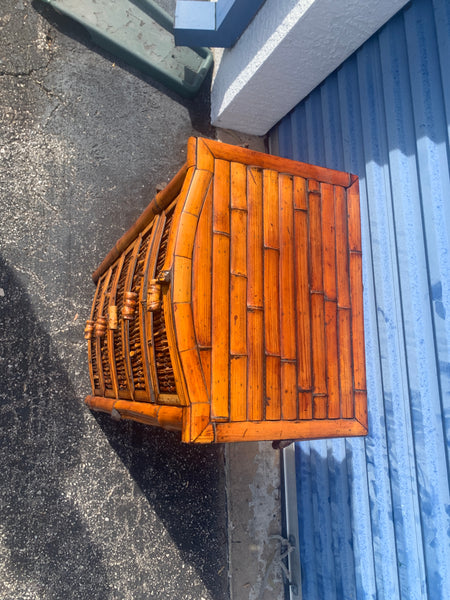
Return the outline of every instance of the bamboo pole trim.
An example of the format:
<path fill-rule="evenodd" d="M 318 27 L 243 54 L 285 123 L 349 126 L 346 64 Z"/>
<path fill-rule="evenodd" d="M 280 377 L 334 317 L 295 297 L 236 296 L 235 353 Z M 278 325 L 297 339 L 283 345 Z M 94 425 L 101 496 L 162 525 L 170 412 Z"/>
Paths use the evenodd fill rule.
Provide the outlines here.
<path fill-rule="evenodd" d="M 249 166 L 264 169 L 273 169 L 282 174 L 306 177 L 323 182 L 349 187 L 352 183 L 354 176 L 348 173 L 296 161 L 223 143 L 213 140 L 205 139 L 201 138 L 212 154 L 217 159 L 230 160 L 243 163 Z"/>

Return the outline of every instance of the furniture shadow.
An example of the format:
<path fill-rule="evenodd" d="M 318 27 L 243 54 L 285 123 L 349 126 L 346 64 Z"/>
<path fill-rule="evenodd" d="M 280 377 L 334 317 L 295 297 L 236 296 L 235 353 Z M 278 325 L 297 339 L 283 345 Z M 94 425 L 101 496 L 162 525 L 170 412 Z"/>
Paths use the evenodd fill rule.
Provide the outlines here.
<path fill-rule="evenodd" d="M 227 599 L 227 552 L 226 499 L 224 454 L 222 445 L 211 446 L 182 444 L 178 434 L 131 421 L 115 422 L 105 413 L 95 413 L 96 420 L 111 445 L 156 513 L 181 553 L 183 561 L 192 564 L 215 600 Z"/>
<path fill-rule="evenodd" d="M 84 433 L 82 410 L 68 376 L 52 345 L 50 336 L 40 324 L 29 297 L 15 272 L 0 256 L 0 368 L 1 378 L 0 401 L 0 460 L 2 467 L 0 494 L 0 515 L 3 567 L 0 588 L 2 598 L 26 598 L 31 590 L 36 598 L 86 598 L 102 600 L 110 597 L 110 587 L 101 549 L 76 504 L 75 496 L 70 493 L 75 471 L 81 460 L 79 447 Z"/>

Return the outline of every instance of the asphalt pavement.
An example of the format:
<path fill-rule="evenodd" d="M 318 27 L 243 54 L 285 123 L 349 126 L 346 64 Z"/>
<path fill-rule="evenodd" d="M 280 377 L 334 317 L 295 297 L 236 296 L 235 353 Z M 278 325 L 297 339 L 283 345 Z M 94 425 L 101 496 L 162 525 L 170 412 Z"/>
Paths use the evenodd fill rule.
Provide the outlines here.
<path fill-rule="evenodd" d="M 114 423 L 107 416 L 91 414 L 82 401 L 90 390 L 83 330 L 95 289 L 89 276 L 113 244 L 148 204 L 158 184 L 169 181 L 184 161 L 186 144 L 189 135 L 213 136 L 209 121 L 209 81 L 195 100 L 187 101 L 95 46 L 83 29 L 39 1 L 2 0 L 0 7 L 0 423 L 0 599 L 5 600 L 94 600 L 123 599 L 220 600 L 229 598 L 224 448 L 181 446 L 176 435 L 130 422 Z"/>
<path fill-rule="evenodd" d="M 209 79 L 195 99 L 188 101 L 94 45 L 85 30 L 38 0 L 2 0 L 0 7 L 0 537 L 0 600 L 280 600 L 284 595 L 276 539 L 281 532 L 279 458 L 268 443 L 204 446 L 181 445 L 176 434 L 90 412 L 82 401 L 90 390 L 84 330 L 94 291 L 91 274 L 115 242 L 147 206 L 158 185 L 168 182 L 184 162 L 188 136 L 200 135 L 242 144 L 238 134 L 214 131 L 209 122 Z M 173 14 L 175 0 L 160 0 L 163 7 Z"/>

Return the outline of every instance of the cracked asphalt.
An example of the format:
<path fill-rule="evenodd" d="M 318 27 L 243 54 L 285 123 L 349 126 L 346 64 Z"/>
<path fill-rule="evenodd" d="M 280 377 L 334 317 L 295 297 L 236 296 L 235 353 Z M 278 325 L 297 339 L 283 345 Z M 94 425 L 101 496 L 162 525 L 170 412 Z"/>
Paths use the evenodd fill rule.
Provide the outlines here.
<path fill-rule="evenodd" d="M 94 46 L 83 29 L 37 0 L 2 0 L 0 7 L 0 423 L 0 599 L 5 600 L 117 600 L 121 599 L 220 600 L 228 598 L 224 459 L 221 447 L 187 447 L 179 443 L 176 435 L 131 423 L 113 423 L 107 416 L 90 414 L 82 402 L 89 390 L 87 359 L 83 331 L 95 288 L 89 276 L 113 244 L 141 212 L 154 193 L 157 184 L 168 181 L 183 163 L 187 138 L 194 133 L 210 136 L 208 82 L 195 101 L 186 101 Z"/>

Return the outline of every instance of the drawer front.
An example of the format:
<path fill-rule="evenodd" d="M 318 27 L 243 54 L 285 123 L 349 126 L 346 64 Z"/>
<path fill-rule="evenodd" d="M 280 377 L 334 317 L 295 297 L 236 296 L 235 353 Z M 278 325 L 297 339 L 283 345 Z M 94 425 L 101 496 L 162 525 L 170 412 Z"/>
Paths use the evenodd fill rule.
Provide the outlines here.
<path fill-rule="evenodd" d="M 99 279 L 90 317 L 86 330 L 87 334 L 91 381 L 94 395 L 109 398 L 177 405 L 178 399 L 165 328 L 165 318 L 163 302 L 152 311 L 148 310 L 147 300 L 150 282 L 158 275 L 164 263 L 174 206 L 175 202 L 148 226 Z"/>

